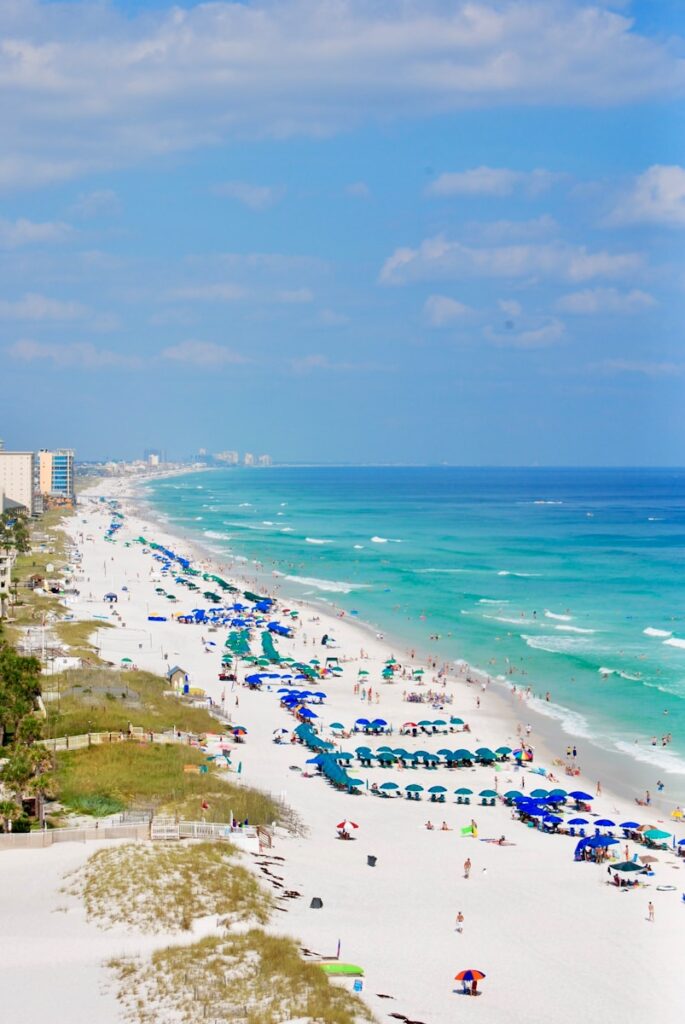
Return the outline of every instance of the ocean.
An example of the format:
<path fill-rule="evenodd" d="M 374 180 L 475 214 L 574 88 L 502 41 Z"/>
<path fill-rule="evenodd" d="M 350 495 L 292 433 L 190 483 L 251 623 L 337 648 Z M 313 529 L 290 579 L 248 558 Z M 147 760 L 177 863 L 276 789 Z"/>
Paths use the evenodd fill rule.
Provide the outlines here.
<path fill-rule="evenodd" d="M 148 487 L 147 501 L 173 525 L 193 535 L 224 560 L 245 560 L 288 595 L 329 602 L 397 639 L 398 649 L 437 654 L 441 661 L 463 659 L 508 683 L 533 687 L 536 710 L 557 719 L 569 736 L 628 754 L 651 765 L 657 774 L 685 772 L 685 469 L 523 469 L 428 467 L 281 467 L 268 469 L 229 469 L 158 480 Z M 673 740 L 664 748 L 660 739 L 669 732 Z"/>

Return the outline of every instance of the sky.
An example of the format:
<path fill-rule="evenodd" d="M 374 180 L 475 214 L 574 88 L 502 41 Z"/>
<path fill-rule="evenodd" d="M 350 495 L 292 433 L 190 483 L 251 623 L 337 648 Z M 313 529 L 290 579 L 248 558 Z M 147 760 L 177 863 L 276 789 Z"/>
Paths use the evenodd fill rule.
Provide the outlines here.
<path fill-rule="evenodd" d="M 172 4 L 162 0 L 2 0 L 0 7 L 0 432 L 8 448 L 74 447 L 79 458 L 140 457 L 145 448 L 164 448 L 171 458 L 227 448 L 271 453 L 278 461 L 383 462 L 506 465 L 682 465 L 685 446 L 685 117 L 685 5 L 679 0 L 277 0 Z"/>

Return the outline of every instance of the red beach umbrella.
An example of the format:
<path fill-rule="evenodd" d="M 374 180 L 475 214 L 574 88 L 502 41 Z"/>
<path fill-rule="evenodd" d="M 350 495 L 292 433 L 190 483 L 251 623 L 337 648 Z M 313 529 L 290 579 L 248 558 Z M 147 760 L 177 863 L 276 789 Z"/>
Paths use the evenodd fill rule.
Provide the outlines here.
<path fill-rule="evenodd" d="M 356 829 L 359 827 L 358 824 L 348 820 L 344 820 L 335 827 L 340 831 L 344 831 L 348 832 L 352 829 Z"/>

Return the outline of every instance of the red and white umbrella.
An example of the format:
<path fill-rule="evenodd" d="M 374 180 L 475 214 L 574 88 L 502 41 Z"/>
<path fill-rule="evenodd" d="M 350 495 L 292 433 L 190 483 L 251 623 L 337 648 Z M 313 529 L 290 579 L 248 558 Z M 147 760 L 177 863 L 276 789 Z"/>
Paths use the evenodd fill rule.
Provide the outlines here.
<path fill-rule="evenodd" d="M 341 821 L 336 827 L 339 831 L 349 832 L 353 829 L 357 829 L 359 827 L 358 824 L 348 820 Z"/>

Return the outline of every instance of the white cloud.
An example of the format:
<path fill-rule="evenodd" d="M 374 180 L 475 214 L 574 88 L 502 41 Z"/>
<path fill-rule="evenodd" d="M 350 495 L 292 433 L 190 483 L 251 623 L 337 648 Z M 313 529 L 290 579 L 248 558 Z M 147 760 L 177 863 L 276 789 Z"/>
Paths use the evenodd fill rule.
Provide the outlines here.
<path fill-rule="evenodd" d="M 209 342 L 194 340 L 188 340 L 162 350 L 161 357 L 173 362 L 201 367 L 218 367 L 224 365 L 235 365 L 244 364 L 249 361 L 240 354 L 224 346 Z"/>
<path fill-rule="evenodd" d="M 27 293 L 20 299 L 16 301 L 0 300 L 0 320 L 37 321 L 72 321 L 84 318 L 88 312 L 84 306 L 76 302 L 56 300 L 34 293 Z"/>
<path fill-rule="evenodd" d="M 448 326 L 471 311 L 468 306 L 452 298 L 441 295 L 430 295 L 424 305 L 424 312 L 426 319 L 430 326 L 438 328 Z"/>
<path fill-rule="evenodd" d="M 143 361 L 138 357 L 99 348 L 90 343 L 43 343 L 24 338 L 5 348 L 8 356 L 15 360 L 28 363 L 39 362 L 52 365 L 56 368 L 69 368 L 96 369 L 121 368 L 135 369 L 143 366 Z"/>
<path fill-rule="evenodd" d="M 550 277 L 580 282 L 597 277 L 617 278 L 638 271 L 643 263 L 639 254 L 629 252 L 611 253 L 604 251 L 590 251 L 585 247 L 558 242 L 554 243 L 484 247 L 469 246 L 438 236 L 423 240 L 417 248 L 399 248 L 385 261 L 379 277 L 382 283 L 396 285 L 425 280 L 445 280 L 458 279 L 467 274 L 479 277 L 524 278 Z"/>
<path fill-rule="evenodd" d="M 243 300 L 249 292 L 243 286 L 230 282 L 219 282 L 202 285 L 195 285 L 180 287 L 169 293 L 169 298 L 176 300 L 223 302 L 231 302 Z"/>
<path fill-rule="evenodd" d="M 368 185 L 362 181 L 347 184 L 345 190 L 346 194 L 354 198 L 367 199 L 371 197 L 371 191 Z"/>
<path fill-rule="evenodd" d="M 556 303 L 556 308 L 564 312 L 576 314 L 619 313 L 632 313 L 641 311 L 654 306 L 657 302 L 649 293 L 636 289 L 624 293 L 614 288 L 590 288 L 571 293 L 560 297 Z"/>
<path fill-rule="evenodd" d="M 314 299 L 314 295 L 311 289 L 303 287 L 296 289 L 287 289 L 281 290 L 276 293 L 276 301 L 286 304 L 310 304 Z"/>
<path fill-rule="evenodd" d="M 685 227 L 685 168 L 677 165 L 653 165 L 637 177 L 632 187 L 619 201 L 607 220 L 611 224 L 653 223 L 674 227 Z"/>
<path fill-rule="evenodd" d="M 71 212 L 76 216 L 88 219 L 103 216 L 110 216 L 119 212 L 122 205 L 116 192 L 110 189 L 101 189 L 80 195 L 71 208 Z"/>
<path fill-rule="evenodd" d="M 341 372 L 354 372 L 383 371 L 389 368 L 384 366 L 370 362 L 335 361 L 323 354 L 315 353 L 290 360 L 290 366 L 293 372 L 302 375 L 318 371 Z"/>
<path fill-rule="evenodd" d="M 516 171 L 508 169 L 483 166 L 460 172 L 443 173 L 425 189 L 427 194 L 433 196 L 475 195 L 508 196 L 519 190 L 534 196 L 550 187 L 560 176 L 539 168 L 529 172 Z"/>
<path fill-rule="evenodd" d="M 590 365 L 588 368 L 591 372 L 609 375 L 634 375 L 648 377 L 676 377 L 685 374 L 685 363 L 677 363 L 666 361 L 659 362 L 622 359 L 608 359 Z"/>
<path fill-rule="evenodd" d="M 64 242 L 73 234 L 73 229 L 69 224 L 62 222 L 34 222 L 24 218 L 20 218 L 14 221 L 0 219 L 0 248 L 13 249 L 29 245 Z"/>
<path fill-rule="evenodd" d="M 376 0 L 339 0 L 332 4 L 301 0 L 208 3 L 124 10 L 116 3 L 83 4 L 74 0 L 49 5 L 33 0 L 0 4 L 3 151 L 10 155 L 0 159 L 0 187 L 37 186 L 190 148 L 250 137 L 322 136 L 360 123 L 426 116 L 480 106 L 607 106 L 679 94 L 685 79 L 678 38 L 647 38 L 629 16 L 574 0 L 455 0 L 448 4 L 433 0 Z"/>
<path fill-rule="evenodd" d="M 498 305 L 501 310 L 510 317 L 517 317 L 521 315 L 522 309 L 520 302 L 513 300 L 498 300 Z"/>
<path fill-rule="evenodd" d="M 518 332 L 512 331 L 502 332 L 487 327 L 483 332 L 487 340 L 501 347 L 509 347 L 523 349 L 531 349 L 546 348 L 557 344 L 562 338 L 565 332 L 564 324 L 555 317 L 543 323 Z"/>
<path fill-rule="evenodd" d="M 239 181 L 229 181 L 217 185 L 214 190 L 219 195 L 235 199 L 251 209 L 256 210 L 263 210 L 277 203 L 285 195 L 285 188 L 278 186 L 268 186 Z"/>
<path fill-rule="evenodd" d="M 331 309 L 327 308 L 321 310 L 317 318 L 318 322 L 321 326 L 334 328 L 344 326 L 349 323 L 349 319 L 346 315 Z"/>
<path fill-rule="evenodd" d="M 466 226 L 466 234 L 479 242 L 497 243 L 526 240 L 536 240 L 546 238 L 558 233 L 559 225 L 553 217 L 544 214 L 536 218 L 521 221 L 503 220 L 488 222 L 471 223 Z"/>

